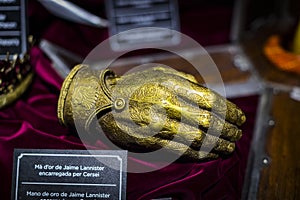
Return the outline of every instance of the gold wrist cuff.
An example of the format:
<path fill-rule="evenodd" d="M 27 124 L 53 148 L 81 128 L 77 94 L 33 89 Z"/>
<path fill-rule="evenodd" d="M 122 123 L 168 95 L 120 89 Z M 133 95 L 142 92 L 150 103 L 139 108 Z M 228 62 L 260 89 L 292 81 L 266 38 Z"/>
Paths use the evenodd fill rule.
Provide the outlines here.
<path fill-rule="evenodd" d="M 88 66 L 84 65 L 76 65 L 71 71 L 65 80 L 62 86 L 61 91 L 58 102 L 58 118 L 61 124 L 68 126 L 74 127 L 75 124 L 85 128 L 85 130 L 88 130 L 93 118 L 99 114 L 108 110 L 112 107 L 111 95 L 106 83 L 107 77 L 115 76 L 114 72 L 110 70 L 105 70 L 99 71 L 91 70 Z"/>

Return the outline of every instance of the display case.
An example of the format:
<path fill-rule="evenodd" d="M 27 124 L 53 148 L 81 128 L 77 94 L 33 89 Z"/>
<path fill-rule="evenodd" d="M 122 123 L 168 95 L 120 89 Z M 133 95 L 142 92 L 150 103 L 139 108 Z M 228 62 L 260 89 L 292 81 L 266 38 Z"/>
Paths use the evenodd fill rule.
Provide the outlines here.
<path fill-rule="evenodd" d="M 119 53 L 117 59 L 113 49 L 104 48 L 100 51 L 97 63 L 97 67 L 105 66 L 109 61 L 109 68 L 119 75 L 125 75 L 134 68 L 152 63 L 169 67 L 193 75 L 201 85 L 210 86 L 217 90 L 224 91 L 223 95 L 243 110 L 247 119 L 241 127 L 244 135 L 236 143 L 236 150 L 230 155 L 213 160 L 196 162 L 182 162 L 178 160 L 163 168 L 143 173 L 127 172 L 127 199 L 254 199 L 285 198 L 296 199 L 299 195 L 299 185 L 297 181 L 299 164 L 296 158 L 298 154 L 297 142 L 299 138 L 297 123 L 297 109 L 299 102 L 299 75 L 283 71 L 273 66 L 263 53 L 263 48 L 268 37 L 274 33 L 283 36 L 287 42 L 294 31 L 299 18 L 299 4 L 296 0 L 282 1 L 234 0 L 224 1 L 220 0 L 206 1 L 192 0 L 188 1 L 178 0 L 175 8 L 171 7 L 172 15 L 156 15 L 160 25 L 166 25 L 165 18 L 177 16 L 174 20 L 178 20 L 176 26 L 169 27 L 193 40 L 198 47 L 178 43 L 167 50 L 161 47 L 142 48 Z M 60 124 L 57 115 L 57 105 L 63 82 L 70 72 L 77 64 L 84 63 L 94 49 L 116 33 L 109 30 L 109 9 L 104 0 L 89 0 L 84 2 L 79 0 L 65 1 L 65 3 L 40 0 L 42 1 L 28 1 L 28 12 L 29 33 L 37 40 L 30 52 L 30 60 L 35 76 L 29 90 L 15 103 L 0 111 L 0 148 L 1 152 L 0 161 L 1 180 L 0 184 L 4 186 L 0 190 L 5 200 L 10 198 L 13 155 L 14 149 L 84 149 L 89 148 L 103 150 L 112 148 L 103 140 L 83 141 L 74 131 Z M 149 9 L 153 3 L 161 9 L 169 2 L 168 0 L 130 1 L 114 1 L 122 10 L 130 2 L 142 9 Z M 148 162 L 128 154 L 128 169 L 137 168 L 155 168 L 162 160 Z M 207 60 L 216 67 L 221 79 L 213 73 L 199 73 L 192 64 L 203 66 Z M 120 23 L 130 23 L 123 17 Z M 75 12 L 85 13 L 89 15 L 79 15 Z M 141 22 L 136 19 L 131 22 Z M 116 21 L 118 16 L 113 15 Z"/>

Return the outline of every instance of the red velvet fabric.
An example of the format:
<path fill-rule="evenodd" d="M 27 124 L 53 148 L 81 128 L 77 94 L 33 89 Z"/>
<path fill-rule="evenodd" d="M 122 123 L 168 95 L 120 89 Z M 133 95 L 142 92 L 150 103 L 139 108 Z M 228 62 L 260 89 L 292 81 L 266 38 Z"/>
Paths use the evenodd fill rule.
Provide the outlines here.
<path fill-rule="evenodd" d="M 82 141 L 65 128 L 58 123 L 56 110 L 58 97 L 61 85 L 63 81 L 51 67 L 51 62 L 38 47 L 34 47 L 31 52 L 31 62 L 35 72 L 35 76 L 33 82 L 27 92 L 17 101 L 12 105 L 0 111 L 0 192 L 2 200 L 10 200 L 13 160 L 13 152 L 15 148 L 46 149 L 85 149 Z M 255 96 L 240 98 L 231 100 L 245 111 L 247 118 L 247 122 L 242 127 L 244 135 L 237 143 L 237 147 L 233 155 L 225 159 L 220 158 L 212 161 L 200 163 L 174 163 L 162 169 L 156 171 L 145 173 L 128 173 L 127 178 L 127 199 L 132 200 L 146 200 L 161 197 L 173 197 L 173 199 L 195 200 L 204 199 L 239 199 L 241 195 L 248 155 L 253 129 L 258 97 Z M 42 38 L 46 38 L 82 55 L 88 52 L 97 42 L 106 37 L 105 30 L 98 30 L 92 33 L 92 28 L 74 24 L 56 18 L 50 15 L 35 1 L 30 1 L 29 17 L 35 26 L 30 26 L 32 30 Z M 128 167 L 138 166 L 139 167 L 150 167 L 156 163 L 146 163 L 131 157 L 128 157 Z M 97 141 L 92 148 L 99 149 L 107 149 L 108 147 L 101 141 Z M 103 33 L 99 38 L 86 43 L 86 35 L 96 39 L 95 33 Z M 41 20 L 46 20 L 47 24 L 40 24 Z M 78 49 L 80 43 L 84 46 Z M 36 16 L 40 17 L 38 20 Z"/>

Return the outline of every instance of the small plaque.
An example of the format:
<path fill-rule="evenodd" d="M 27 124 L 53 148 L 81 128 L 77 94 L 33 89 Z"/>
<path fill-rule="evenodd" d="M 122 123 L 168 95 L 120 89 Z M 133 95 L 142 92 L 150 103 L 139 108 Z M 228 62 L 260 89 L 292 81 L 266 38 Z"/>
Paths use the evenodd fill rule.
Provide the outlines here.
<path fill-rule="evenodd" d="M 179 30 L 179 25 L 178 6 L 176 0 L 110 0 L 106 0 L 107 12 L 110 24 L 109 28 L 111 36 L 118 34 L 118 37 L 113 39 L 111 42 L 111 46 L 113 50 L 120 51 L 130 49 L 133 45 L 149 43 L 156 43 L 158 46 L 175 45 L 179 43 L 179 39 L 175 33 L 168 30 Z M 147 29 L 147 27 L 155 27 L 160 29 Z"/>
<path fill-rule="evenodd" d="M 127 160 L 127 151 L 92 151 L 70 150 L 34 150 L 16 149 L 14 155 L 14 168 L 12 194 L 12 200 L 26 199 L 35 200 L 80 200 L 87 199 L 96 200 L 100 199 L 121 200 L 126 199 L 126 182 Z"/>
<path fill-rule="evenodd" d="M 0 0 L 0 59 L 5 59 L 8 51 L 12 57 L 15 54 L 24 54 L 27 50 L 27 31 L 26 10 L 27 3 L 26 5 L 26 0 Z"/>

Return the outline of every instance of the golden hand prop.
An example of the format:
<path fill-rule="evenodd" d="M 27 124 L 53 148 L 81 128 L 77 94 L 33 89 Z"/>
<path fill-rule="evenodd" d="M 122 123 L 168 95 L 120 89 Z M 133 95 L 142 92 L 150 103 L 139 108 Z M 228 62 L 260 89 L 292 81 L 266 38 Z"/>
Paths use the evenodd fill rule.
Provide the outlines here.
<path fill-rule="evenodd" d="M 98 76 L 88 66 L 78 65 L 73 69 L 64 82 L 59 99 L 58 108 L 58 117 L 62 124 L 73 127 L 76 122 L 76 128 L 80 127 L 89 133 L 95 134 L 93 120 L 96 119 L 96 123 L 113 143 L 125 149 L 136 152 L 145 152 L 154 151 L 164 147 L 169 152 L 179 155 L 184 159 L 195 161 L 206 159 L 215 158 L 223 154 L 228 154 L 234 151 L 236 141 L 242 136 L 242 132 L 239 128 L 246 120 L 244 113 L 234 104 L 209 89 L 198 84 L 194 76 L 167 68 L 157 67 L 124 75 L 119 77 L 111 70 L 100 71 Z"/>

